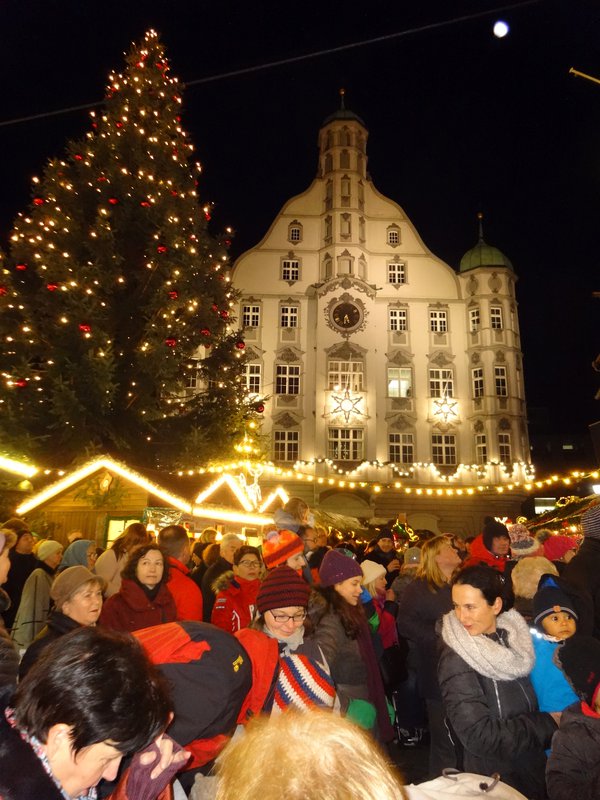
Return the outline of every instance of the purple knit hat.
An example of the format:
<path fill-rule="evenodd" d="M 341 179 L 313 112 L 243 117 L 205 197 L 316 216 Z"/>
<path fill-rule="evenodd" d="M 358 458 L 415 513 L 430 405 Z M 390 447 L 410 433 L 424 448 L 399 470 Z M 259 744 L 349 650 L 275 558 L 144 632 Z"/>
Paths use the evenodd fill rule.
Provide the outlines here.
<path fill-rule="evenodd" d="M 325 587 L 332 586 L 353 577 L 363 576 L 360 565 L 351 557 L 343 554 L 340 550 L 335 549 L 327 551 L 319 569 L 320 586 Z"/>

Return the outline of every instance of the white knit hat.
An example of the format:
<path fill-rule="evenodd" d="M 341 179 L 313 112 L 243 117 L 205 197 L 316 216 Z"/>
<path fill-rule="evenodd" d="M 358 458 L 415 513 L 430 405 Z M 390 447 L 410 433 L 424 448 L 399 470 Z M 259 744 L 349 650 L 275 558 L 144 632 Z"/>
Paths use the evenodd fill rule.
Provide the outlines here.
<path fill-rule="evenodd" d="M 362 584 L 367 585 L 371 583 L 379 577 L 386 574 L 386 568 L 380 564 L 369 560 L 365 560 L 360 565 L 362 570 L 363 576 Z"/>
<path fill-rule="evenodd" d="M 55 540 L 46 540 L 40 544 L 37 550 L 37 558 L 41 561 L 45 561 L 49 557 L 63 550 L 63 545 Z"/>

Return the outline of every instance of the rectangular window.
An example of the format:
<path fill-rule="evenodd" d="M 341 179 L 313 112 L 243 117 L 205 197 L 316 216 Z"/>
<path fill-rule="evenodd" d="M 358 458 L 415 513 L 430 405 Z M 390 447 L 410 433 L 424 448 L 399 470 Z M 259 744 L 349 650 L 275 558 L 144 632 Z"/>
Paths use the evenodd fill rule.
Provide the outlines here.
<path fill-rule="evenodd" d="M 362 361 L 352 361 L 330 360 L 328 366 L 328 389 L 331 391 L 341 391 L 346 390 L 355 392 L 359 392 L 363 390 L 363 365 Z"/>
<path fill-rule="evenodd" d="M 490 324 L 492 329 L 499 330 L 503 329 L 503 316 L 501 307 L 490 307 Z"/>
<path fill-rule="evenodd" d="M 186 370 L 185 377 L 186 375 L 186 388 L 195 389 L 200 387 L 200 359 L 190 359 L 190 368 Z"/>
<path fill-rule="evenodd" d="M 299 277 L 300 265 L 298 260 L 294 259 L 283 259 L 281 266 L 281 274 L 282 280 L 289 281 L 298 281 Z"/>
<path fill-rule="evenodd" d="M 276 394 L 281 395 L 299 395 L 300 365 L 294 365 L 280 364 L 276 366 Z"/>
<path fill-rule="evenodd" d="M 297 226 L 291 226 L 289 229 L 289 240 L 292 242 L 300 242 L 302 237 L 301 233 L 301 228 Z"/>
<path fill-rule="evenodd" d="M 363 429 L 339 428 L 328 428 L 328 458 L 333 460 L 358 461 L 363 459 Z"/>
<path fill-rule="evenodd" d="M 480 327 L 480 312 L 479 308 L 473 308 L 469 310 L 469 326 L 470 332 L 477 332 Z"/>
<path fill-rule="evenodd" d="M 511 438 L 510 433 L 498 433 L 498 445 L 500 461 L 506 464 L 512 464 Z"/>
<path fill-rule="evenodd" d="M 250 394 L 261 394 L 261 364 L 246 364 L 244 367 L 244 374 L 246 391 Z"/>
<path fill-rule="evenodd" d="M 280 326 L 283 328 L 294 328 L 298 327 L 298 319 L 299 307 L 294 305 L 295 306 L 281 306 L 280 311 Z"/>
<path fill-rule="evenodd" d="M 444 396 L 452 397 L 454 392 L 453 385 L 453 377 L 452 370 L 448 369 L 429 369 L 429 387 L 430 397 L 435 398 L 440 398 Z"/>
<path fill-rule="evenodd" d="M 242 325 L 244 328 L 253 327 L 260 327 L 260 317 L 261 307 L 258 305 L 242 305 Z"/>
<path fill-rule="evenodd" d="M 495 388 L 496 397 L 508 397 L 507 372 L 506 367 L 502 366 L 494 366 Z"/>
<path fill-rule="evenodd" d="M 484 372 L 483 367 L 472 368 L 472 388 L 473 398 L 477 399 L 484 396 Z"/>
<path fill-rule="evenodd" d="M 402 284 L 406 283 L 406 265 L 402 262 L 388 262 L 387 269 L 388 267 L 388 283 L 393 284 Z"/>
<path fill-rule="evenodd" d="M 398 245 L 400 242 L 400 234 L 399 230 L 395 229 L 391 229 L 387 231 L 387 240 L 388 244 L 393 245 Z"/>
<path fill-rule="evenodd" d="M 299 431 L 276 431 L 274 433 L 274 460 L 282 462 L 294 462 L 298 460 L 299 454 Z"/>
<path fill-rule="evenodd" d="M 436 333 L 446 333 L 448 330 L 448 312 L 444 310 L 436 310 L 430 309 L 429 313 L 430 331 Z"/>
<path fill-rule="evenodd" d="M 388 368 L 387 372 L 388 390 L 388 397 L 402 397 L 406 398 L 412 396 L 412 370 L 409 368 Z"/>
<path fill-rule="evenodd" d="M 483 465 L 487 463 L 487 442 L 485 434 L 477 434 L 475 437 L 475 448 L 476 464 Z"/>
<path fill-rule="evenodd" d="M 389 309 L 389 330 L 393 331 L 404 332 L 408 330 L 407 319 L 407 309 Z"/>
<path fill-rule="evenodd" d="M 456 439 L 455 435 L 449 434 L 432 434 L 432 460 L 435 465 L 454 465 L 457 463 L 456 444 Z"/>
<path fill-rule="evenodd" d="M 389 460 L 394 463 L 405 464 L 410 464 L 414 463 L 414 439 L 413 434 L 407 433 L 390 433 L 388 437 L 389 453 Z"/>

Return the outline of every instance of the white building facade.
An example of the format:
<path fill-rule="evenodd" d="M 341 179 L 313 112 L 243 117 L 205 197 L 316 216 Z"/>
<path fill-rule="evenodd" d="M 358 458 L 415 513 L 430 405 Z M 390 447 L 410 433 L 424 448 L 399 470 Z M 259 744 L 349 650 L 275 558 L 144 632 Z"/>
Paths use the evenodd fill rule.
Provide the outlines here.
<path fill-rule="evenodd" d="M 242 293 L 237 320 L 243 328 L 247 354 L 246 383 L 248 393 L 266 397 L 262 434 L 270 435 L 272 461 L 324 480 L 335 476 L 379 486 L 380 501 L 384 487 L 403 491 L 405 504 L 417 490 L 492 487 L 526 484 L 531 477 L 514 269 L 500 251 L 481 241 L 462 258 L 459 272 L 431 254 L 399 204 L 379 194 L 367 173 L 367 129 L 358 116 L 343 108 L 325 121 L 319 133 L 319 174 L 307 190 L 286 203 L 261 242 L 238 259 L 233 270 L 233 285 Z M 365 499 L 372 509 L 377 504 L 369 490 Z M 338 491 L 335 506 L 344 505 Z"/>

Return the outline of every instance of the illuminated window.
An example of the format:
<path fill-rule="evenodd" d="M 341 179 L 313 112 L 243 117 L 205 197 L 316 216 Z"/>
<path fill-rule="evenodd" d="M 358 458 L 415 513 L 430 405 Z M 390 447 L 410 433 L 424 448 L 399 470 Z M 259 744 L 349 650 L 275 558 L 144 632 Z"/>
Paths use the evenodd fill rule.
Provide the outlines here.
<path fill-rule="evenodd" d="M 356 392 L 363 390 L 363 363 L 359 361 L 330 360 L 328 364 L 328 386 L 329 390 L 342 391 L 346 390 Z"/>
<path fill-rule="evenodd" d="M 498 433 L 498 448 L 500 461 L 506 464 L 512 463 L 512 459 L 511 438 L 510 433 Z"/>
<path fill-rule="evenodd" d="M 469 310 L 469 326 L 470 332 L 477 332 L 480 327 L 480 311 L 478 307 Z"/>
<path fill-rule="evenodd" d="M 287 306 L 280 306 L 280 328 L 294 328 L 298 327 L 298 319 L 299 309 L 297 305 Z"/>
<path fill-rule="evenodd" d="M 400 230 L 396 225 L 387 229 L 387 243 L 394 246 L 400 244 Z"/>
<path fill-rule="evenodd" d="M 258 305 L 242 305 L 242 325 L 244 328 L 255 327 L 260 327 L 260 317 L 261 307 Z"/>
<path fill-rule="evenodd" d="M 430 397 L 435 398 L 440 398 L 444 396 L 452 397 L 454 392 L 453 383 L 453 374 L 451 369 L 441 369 L 435 368 L 429 370 L 429 389 Z"/>
<path fill-rule="evenodd" d="M 485 465 L 487 462 L 487 440 L 485 434 L 477 434 L 475 437 L 475 451 L 476 463 L 479 465 Z"/>
<path fill-rule="evenodd" d="M 473 398 L 477 399 L 484 396 L 484 371 L 482 367 L 472 368 L 472 388 Z"/>
<path fill-rule="evenodd" d="M 354 428 L 328 428 L 328 458 L 335 461 L 359 461 L 363 459 L 363 450 L 364 446 L 363 437 L 363 430 Z"/>
<path fill-rule="evenodd" d="M 397 285 L 406 283 L 406 266 L 404 262 L 388 262 L 387 267 L 387 276 L 388 283 Z"/>
<path fill-rule="evenodd" d="M 277 462 L 294 462 L 298 460 L 299 456 L 299 431 L 285 430 L 274 430 L 274 460 Z"/>
<path fill-rule="evenodd" d="M 407 309 L 389 309 L 388 315 L 389 325 L 389 330 L 394 331 L 404 332 L 408 330 L 407 319 Z"/>
<path fill-rule="evenodd" d="M 199 388 L 201 382 L 200 377 L 200 359 L 190 359 L 189 366 L 190 368 L 186 370 L 185 377 L 186 375 L 186 387 L 193 389 Z"/>
<path fill-rule="evenodd" d="M 281 265 L 281 279 L 287 281 L 299 281 L 300 264 L 298 260 L 294 259 L 283 259 Z"/>
<path fill-rule="evenodd" d="M 412 464 L 414 461 L 414 438 L 412 433 L 390 433 L 388 437 L 389 459 L 391 462 L 401 464 Z"/>
<path fill-rule="evenodd" d="M 246 391 L 250 394 L 260 394 L 261 390 L 261 365 L 257 364 L 244 364 L 244 374 Z"/>
<path fill-rule="evenodd" d="M 494 366 L 495 390 L 496 396 L 501 397 L 507 397 L 508 395 L 507 370 L 505 366 Z"/>
<path fill-rule="evenodd" d="M 409 368 L 394 368 L 387 369 L 388 397 L 411 397 L 412 393 L 412 370 Z"/>
<path fill-rule="evenodd" d="M 503 315 L 501 307 L 494 306 L 490 308 L 490 324 L 492 329 L 499 330 L 503 329 Z"/>
<path fill-rule="evenodd" d="M 454 434 L 432 434 L 432 460 L 435 465 L 454 465 L 457 463 L 456 438 Z"/>
<path fill-rule="evenodd" d="M 429 314 L 429 327 L 431 332 L 438 333 L 446 333 L 448 330 L 448 312 L 444 310 L 438 310 L 430 309 Z"/>
<path fill-rule="evenodd" d="M 294 365 L 280 364 L 276 366 L 276 386 L 275 390 L 277 395 L 299 395 L 300 365 Z"/>
<path fill-rule="evenodd" d="M 293 243 L 297 243 L 302 241 L 302 224 L 295 222 L 289 225 L 288 230 L 288 240 Z"/>

